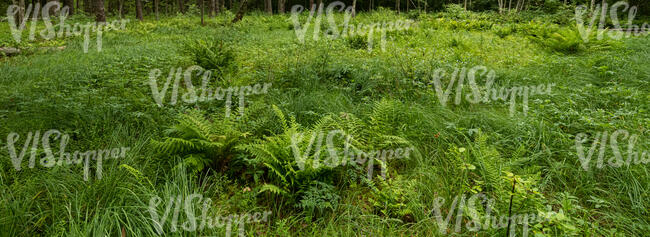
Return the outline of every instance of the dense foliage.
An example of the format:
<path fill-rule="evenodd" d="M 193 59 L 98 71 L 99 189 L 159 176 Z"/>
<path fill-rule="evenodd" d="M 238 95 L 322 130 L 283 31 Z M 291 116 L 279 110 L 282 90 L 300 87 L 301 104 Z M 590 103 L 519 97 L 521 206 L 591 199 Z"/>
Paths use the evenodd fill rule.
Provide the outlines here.
<path fill-rule="evenodd" d="M 427 0 L 431 6 L 440 5 L 442 12 L 411 11 L 397 14 L 387 9 L 358 13 L 351 23 L 413 19 L 418 25 L 410 30 L 389 33 L 386 50 L 367 50 L 365 37 L 298 41 L 288 16 L 253 12 L 232 25 L 233 12 L 227 11 L 199 25 L 199 17 L 191 13 L 129 22 L 126 29 L 103 33 L 103 50 L 82 52 L 83 36 L 17 43 L 13 39 L 6 24 L 0 24 L 0 46 L 19 47 L 23 54 L 0 58 L 0 134 L 19 133 L 22 140 L 28 132 L 56 128 L 70 135 L 69 151 L 125 146 L 132 148 L 125 159 L 105 161 L 103 178 L 83 182 L 81 165 L 15 170 L 7 149 L 0 149 L 0 236 L 156 236 L 148 206 L 151 198 L 201 193 L 213 200 L 211 211 L 226 213 L 272 210 L 269 223 L 246 226 L 247 236 L 437 236 L 447 234 L 462 236 L 505 236 L 507 228 L 466 231 L 440 230 L 434 212 L 437 197 L 445 198 L 444 218 L 454 197 L 481 193 L 494 200 L 491 212 L 494 217 L 514 213 L 532 213 L 548 217 L 546 221 L 530 226 L 530 236 L 645 236 L 650 229 L 650 165 L 583 170 L 575 149 L 575 134 L 627 128 L 640 136 L 639 149 L 649 148 L 650 38 L 646 35 L 621 39 L 583 40 L 573 21 L 563 17 L 572 15 L 572 9 L 542 10 L 557 1 L 530 1 L 541 11 L 499 14 L 491 1 L 474 0 L 472 9 L 485 11 L 468 11 L 459 5 L 443 5 L 444 1 Z M 148 75 L 152 69 L 186 68 L 197 64 L 212 72 L 220 86 L 274 83 L 268 94 L 248 97 L 243 117 L 225 117 L 223 100 L 160 106 L 153 101 Z M 436 69 L 470 68 L 481 65 L 496 71 L 498 87 L 556 83 L 551 95 L 531 97 L 528 112 L 510 115 L 507 102 L 441 104 L 432 82 Z M 368 166 L 354 165 L 300 169 L 292 149 L 292 137 L 339 129 L 352 136 L 351 149 L 367 151 L 412 146 L 417 149 L 409 159 L 377 161 L 370 167 L 375 175 L 367 177 Z M 175 236 L 224 235 L 224 228 L 191 232 L 176 231 Z M 88 22 L 94 19 L 77 14 L 71 22 Z M 295 146 L 301 151 L 307 150 L 308 138 Z M 66 49 L 52 52 L 38 48 L 61 46 Z M 483 216 L 490 211 L 478 207 L 473 214 Z M 0 146 L 7 146 L 4 134 Z M 379 0 L 376 6 L 390 5 Z M 310 162 L 316 154 L 307 153 Z"/>

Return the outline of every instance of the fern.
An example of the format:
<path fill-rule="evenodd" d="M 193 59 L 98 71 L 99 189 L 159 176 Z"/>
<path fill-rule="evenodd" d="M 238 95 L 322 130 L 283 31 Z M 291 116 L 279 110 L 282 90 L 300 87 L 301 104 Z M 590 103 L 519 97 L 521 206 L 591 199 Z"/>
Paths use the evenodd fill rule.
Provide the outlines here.
<path fill-rule="evenodd" d="M 480 131 L 479 130 L 476 140 L 477 151 L 475 157 L 479 165 L 481 173 L 484 179 L 486 186 L 491 188 L 494 190 L 499 191 L 503 190 L 503 185 L 501 179 L 501 163 L 502 165 L 501 157 L 498 151 L 493 147 L 487 145 L 487 138 L 489 137 Z"/>
<path fill-rule="evenodd" d="M 180 165 L 187 166 L 192 173 L 197 173 L 212 165 L 219 167 L 227 167 L 228 159 L 234 155 L 234 148 L 241 138 L 245 137 L 247 133 L 243 133 L 234 128 L 234 123 L 226 119 L 214 123 L 209 121 L 198 111 L 188 111 L 187 113 L 178 115 L 177 124 L 166 130 L 167 137 L 161 141 L 153 140 L 151 142 L 153 149 L 163 156 L 179 156 L 183 160 L 174 168 L 178 168 Z"/>
<path fill-rule="evenodd" d="M 343 113 L 338 116 L 328 115 L 315 122 L 310 128 L 303 128 L 298 125 L 293 117 L 287 118 L 277 106 L 271 106 L 284 130 L 280 132 L 251 143 L 238 146 L 238 148 L 245 151 L 254 157 L 253 164 L 266 170 L 266 183 L 260 191 L 288 197 L 293 201 L 301 199 L 317 183 L 321 185 L 331 185 L 335 174 L 345 174 L 347 168 L 361 169 L 354 163 L 345 166 L 337 165 L 332 166 L 324 165 L 315 166 L 315 160 L 326 161 L 331 158 L 325 142 L 319 145 L 318 141 L 330 131 L 339 130 L 344 134 L 345 139 L 335 139 L 335 149 L 339 155 L 346 148 L 356 152 L 361 151 L 366 152 L 394 147 L 412 146 L 409 141 L 399 136 L 384 133 L 376 126 L 390 126 L 390 122 L 386 122 L 383 118 L 390 113 L 395 110 L 394 104 L 386 102 L 377 105 L 371 116 L 371 126 L 353 115 Z M 375 159 L 375 164 L 385 169 L 389 164 Z M 307 208 L 311 202 L 305 201 L 301 207 Z"/>

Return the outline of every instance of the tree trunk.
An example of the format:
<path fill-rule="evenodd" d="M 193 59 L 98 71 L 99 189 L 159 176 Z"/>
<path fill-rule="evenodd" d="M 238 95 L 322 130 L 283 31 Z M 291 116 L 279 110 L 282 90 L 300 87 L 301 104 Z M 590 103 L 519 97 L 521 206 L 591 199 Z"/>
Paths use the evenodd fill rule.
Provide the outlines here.
<path fill-rule="evenodd" d="M 310 10 L 313 10 L 314 6 L 314 0 L 310 0 L 309 2 L 309 6 Z"/>
<path fill-rule="evenodd" d="M 285 0 L 278 0 L 278 13 L 280 14 L 284 14 L 285 12 Z"/>
<path fill-rule="evenodd" d="M 268 14 L 272 14 L 272 0 L 265 0 L 265 7 L 266 11 Z"/>
<path fill-rule="evenodd" d="M 16 2 L 16 0 L 13 0 L 13 4 L 18 6 L 19 8 L 17 13 L 14 17 L 16 25 L 16 26 L 20 26 L 21 22 L 24 20 L 25 16 L 25 1 L 23 0 L 19 0 L 19 2 Z M 32 5 L 33 7 L 35 6 L 33 5 Z"/>
<path fill-rule="evenodd" d="M 214 16 L 214 0 L 208 0 L 208 17 L 211 18 Z"/>
<path fill-rule="evenodd" d="M 123 17 L 123 10 L 124 0 L 119 0 L 119 8 L 118 10 L 120 19 L 124 18 Z"/>
<path fill-rule="evenodd" d="M 396 0 L 396 3 L 395 8 L 397 13 L 399 14 L 400 12 L 400 1 L 402 0 Z"/>
<path fill-rule="evenodd" d="M 353 0 L 352 11 L 352 17 L 355 17 L 356 15 L 356 4 L 357 0 Z"/>
<path fill-rule="evenodd" d="M 200 4 L 201 10 L 201 25 L 203 26 L 205 25 L 204 18 L 204 0 L 198 0 Z"/>
<path fill-rule="evenodd" d="M 142 6 L 142 0 L 136 0 L 136 17 L 139 21 L 143 21 Z"/>
<path fill-rule="evenodd" d="M 154 0 L 155 16 L 156 20 L 159 20 L 159 0 Z"/>
<path fill-rule="evenodd" d="M 101 22 L 106 22 L 106 18 L 104 8 L 104 0 L 94 0 L 95 4 L 94 5 L 95 14 L 96 18 L 96 22 L 100 23 Z"/>
<path fill-rule="evenodd" d="M 91 0 L 83 0 L 84 11 L 88 14 L 92 14 L 93 13 L 92 4 Z"/>
<path fill-rule="evenodd" d="M 68 9 L 68 13 L 71 17 L 71 15 L 74 15 L 74 8 L 75 10 L 74 4 L 74 0 L 64 0 L 63 5 L 64 3 L 64 7 L 68 7 L 69 11 Z"/>
<path fill-rule="evenodd" d="M 183 14 L 185 14 L 184 5 L 184 4 L 183 0 L 179 0 L 177 1 L 178 3 L 179 11 Z"/>
<path fill-rule="evenodd" d="M 49 9 L 49 16 L 53 16 L 57 15 L 59 10 L 60 10 L 60 8 L 58 9 L 55 7 L 53 7 Z M 60 4 L 61 3 L 57 0 L 47 0 L 47 3 L 52 2 L 56 2 Z M 42 6 L 44 6 L 43 4 Z"/>
<path fill-rule="evenodd" d="M 238 11 L 235 17 L 232 21 L 232 23 L 235 23 L 241 20 L 246 11 L 247 3 L 248 0 L 242 0 Z"/>

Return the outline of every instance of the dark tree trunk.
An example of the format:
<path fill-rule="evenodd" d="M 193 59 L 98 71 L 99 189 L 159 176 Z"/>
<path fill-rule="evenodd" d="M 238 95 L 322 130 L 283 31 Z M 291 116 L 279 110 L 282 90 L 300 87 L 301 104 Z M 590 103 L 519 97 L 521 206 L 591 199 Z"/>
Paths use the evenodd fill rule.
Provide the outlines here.
<path fill-rule="evenodd" d="M 203 26 L 205 25 L 204 18 L 204 0 L 197 0 L 200 5 L 201 11 L 201 25 Z"/>
<path fill-rule="evenodd" d="M 119 0 L 119 8 L 118 10 L 120 18 L 121 20 L 123 17 L 123 10 L 124 0 Z"/>
<path fill-rule="evenodd" d="M 208 17 L 211 18 L 214 16 L 215 6 L 214 8 L 215 0 L 208 0 L 209 2 L 208 13 Z"/>
<path fill-rule="evenodd" d="M 235 23 L 241 20 L 246 11 L 247 5 L 247 1 L 249 0 L 242 0 L 238 11 L 235 17 L 232 21 L 232 23 Z"/>
<path fill-rule="evenodd" d="M 14 16 L 16 21 L 15 20 L 16 26 L 20 26 L 21 22 L 24 20 L 25 16 L 25 4 L 24 0 L 19 0 L 19 2 L 17 2 L 14 0 L 13 0 L 13 4 L 14 4 L 20 7 L 19 8 L 17 14 Z M 33 7 L 35 6 L 33 5 L 32 5 Z"/>
<path fill-rule="evenodd" d="M 136 18 L 141 21 L 143 20 L 142 5 L 142 0 L 136 0 Z"/>
<path fill-rule="evenodd" d="M 95 14 L 96 18 L 96 22 L 106 22 L 106 18 L 104 8 L 104 0 L 94 0 L 95 4 L 94 5 Z"/>
<path fill-rule="evenodd" d="M 265 0 L 265 10 L 268 14 L 272 14 L 272 0 Z"/>
<path fill-rule="evenodd" d="M 183 14 L 185 13 L 184 7 L 184 3 L 183 0 L 178 0 L 179 11 Z"/>
<path fill-rule="evenodd" d="M 284 14 L 285 12 L 285 0 L 278 0 L 278 13 L 280 14 Z"/>
<path fill-rule="evenodd" d="M 88 14 L 92 14 L 93 12 L 93 7 L 91 3 L 91 0 L 83 0 L 84 11 Z"/>
<path fill-rule="evenodd" d="M 159 0 L 154 0 L 155 16 L 156 20 L 159 20 Z"/>
<path fill-rule="evenodd" d="M 74 4 L 74 0 L 64 0 L 63 5 L 64 3 L 64 7 L 68 7 L 69 10 L 68 11 L 69 15 L 74 15 L 74 11 L 75 7 Z"/>
<path fill-rule="evenodd" d="M 396 0 L 396 6 L 395 4 L 396 10 L 396 11 L 399 15 L 400 11 L 400 0 Z M 407 5 L 408 7 L 408 3 L 407 1 Z"/>

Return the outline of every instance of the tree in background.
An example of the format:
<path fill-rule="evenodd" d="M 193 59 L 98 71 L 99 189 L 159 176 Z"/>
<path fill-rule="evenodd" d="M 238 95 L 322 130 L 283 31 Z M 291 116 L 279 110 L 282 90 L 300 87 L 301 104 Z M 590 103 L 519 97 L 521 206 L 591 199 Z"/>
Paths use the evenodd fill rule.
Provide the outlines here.
<path fill-rule="evenodd" d="M 268 14 L 272 14 L 273 13 L 272 6 L 272 0 L 264 0 L 265 4 L 265 10 Z"/>
<path fill-rule="evenodd" d="M 106 18 L 104 8 L 104 1 L 102 0 L 94 0 L 94 6 L 96 22 L 100 23 L 104 23 L 106 22 Z"/>
<path fill-rule="evenodd" d="M 247 5 L 248 0 L 242 0 L 238 11 L 235 17 L 232 21 L 232 23 L 235 23 L 241 20 L 246 11 Z"/>
<path fill-rule="evenodd" d="M 395 3 L 396 3 L 395 6 L 396 11 L 399 15 L 400 11 L 400 0 L 396 0 Z M 408 1 L 407 4 L 408 6 Z"/>
<path fill-rule="evenodd" d="M 69 8 L 68 13 L 70 16 L 73 15 L 74 15 L 75 6 L 74 5 L 74 0 L 64 0 L 63 5 L 64 7 L 68 7 Z M 25 0 L 21 0 L 23 1 Z"/>
<path fill-rule="evenodd" d="M 184 1 L 182 0 L 178 0 L 178 4 L 179 10 L 182 14 L 185 14 L 184 5 Z"/>
<path fill-rule="evenodd" d="M 200 17 L 201 15 L 201 25 L 203 26 L 205 25 L 204 18 L 204 0 L 197 0 L 198 2 L 198 4 L 200 4 L 201 13 Z"/>
<path fill-rule="evenodd" d="M 154 0 L 153 3 L 154 3 L 155 13 L 155 19 L 158 20 L 159 20 L 159 0 Z"/>
<path fill-rule="evenodd" d="M 143 20 L 142 5 L 142 0 L 136 0 L 136 18 L 141 21 Z"/>
<path fill-rule="evenodd" d="M 285 12 L 285 0 L 278 0 L 278 13 L 280 14 L 284 14 Z"/>

